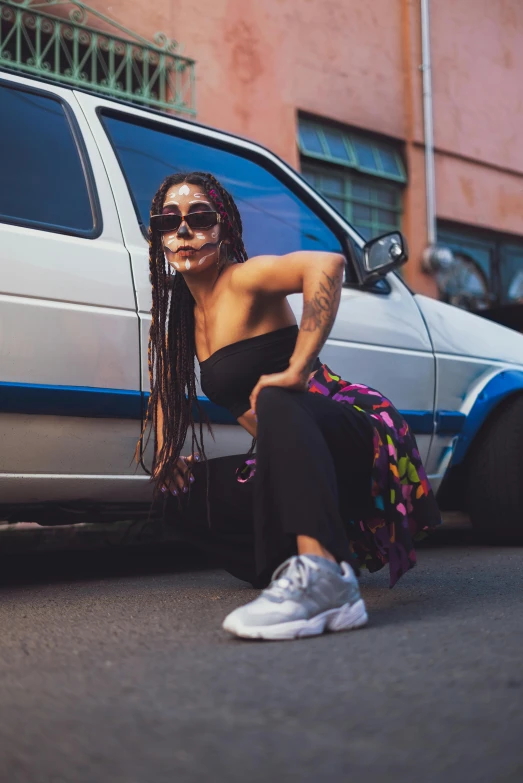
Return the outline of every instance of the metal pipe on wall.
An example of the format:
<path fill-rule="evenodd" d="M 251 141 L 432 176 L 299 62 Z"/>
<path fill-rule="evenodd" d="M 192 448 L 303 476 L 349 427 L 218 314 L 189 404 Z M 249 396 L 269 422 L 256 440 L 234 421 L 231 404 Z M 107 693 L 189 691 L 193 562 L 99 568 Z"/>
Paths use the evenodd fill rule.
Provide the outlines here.
<path fill-rule="evenodd" d="M 436 205 L 435 182 L 434 148 L 433 110 L 430 31 L 430 0 L 421 0 L 421 6 L 422 69 L 424 132 L 426 188 L 427 234 L 427 243 L 429 247 L 436 244 Z"/>

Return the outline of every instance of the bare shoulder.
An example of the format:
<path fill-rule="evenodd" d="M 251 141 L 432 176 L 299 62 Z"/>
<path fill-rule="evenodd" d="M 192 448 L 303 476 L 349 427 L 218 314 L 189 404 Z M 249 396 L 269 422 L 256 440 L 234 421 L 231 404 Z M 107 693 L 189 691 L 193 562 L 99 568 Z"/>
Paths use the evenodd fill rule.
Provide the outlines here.
<path fill-rule="evenodd" d="M 273 272 L 275 265 L 281 262 L 282 257 L 273 255 L 253 256 L 243 263 L 234 264 L 230 269 L 229 278 L 229 286 L 237 293 L 242 293 L 254 292 L 259 289 L 263 290 L 263 283 Z"/>
<path fill-rule="evenodd" d="M 275 294 L 280 293 L 284 295 L 301 291 L 300 285 L 302 277 L 303 266 L 310 254 L 304 251 L 297 251 L 283 255 L 261 255 L 250 258 L 245 263 L 235 265 L 231 272 L 230 283 L 235 289 L 242 292 L 254 292 Z"/>
<path fill-rule="evenodd" d="M 243 263 L 238 263 L 233 265 L 231 271 L 231 277 L 233 277 L 239 281 L 246 277 L 253 274 L 257 274 L 261 270 L 268 269 L 276 263 L 280 263 L 284 256 L 270 255 L 259 255 L 251 257 Z"/>
<path fill-rule="evenodd" d="M 275 255 L 262 255 L 249 259 L 246 263 L 236 265 L 231 269 L 230 284 L 236 291 L 244 293 L 264 293 L 285 296 L 289 294 L 302 292 L 303 288 L 303 279 L 308 269 L 322 267 L 325 263 L 330 265 L 333 259 L 343 264 L 343 258 L 335 254 L 302 250 L 279 256 Z"/>

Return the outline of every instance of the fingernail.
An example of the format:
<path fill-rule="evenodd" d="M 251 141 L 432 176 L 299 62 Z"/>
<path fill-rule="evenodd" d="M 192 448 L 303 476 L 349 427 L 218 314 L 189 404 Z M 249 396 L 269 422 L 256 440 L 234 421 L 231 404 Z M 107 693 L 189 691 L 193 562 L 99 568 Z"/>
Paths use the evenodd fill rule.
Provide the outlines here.
<path fill-rule="evenodd" d="M 191 483 L 194 483 L 195 479 L 194 476 L 191 475 L 189 480 L 190 480 Z"/>
<path fill-rule="evenodd" d="M 200 461 L 200 455 L 198 454 L 197 453 L 194 457 L 195 461 Z"/>
<path fill-rule="evenodd" d="M 164 493 L 166 492 L 166 487 L 164 486 L 161 487 L 161 492 Z"/>
<path fill-rule="evenodd" d="M 173 489 L 172 492 L 172 494 L 176 496 L 178 493 L 176 489 Z"/>
<path fill-rule="evenodd" d="M 183 492 L 185 493 L 188 492 L 188 489 L 185 485 L 183 488 Z"/>
<path fill-rule="evenodd" d="M 252 410 L 251 408 L 250 413 L 254 415 L 255 414 L 255 410 L 253 408 Z"/>

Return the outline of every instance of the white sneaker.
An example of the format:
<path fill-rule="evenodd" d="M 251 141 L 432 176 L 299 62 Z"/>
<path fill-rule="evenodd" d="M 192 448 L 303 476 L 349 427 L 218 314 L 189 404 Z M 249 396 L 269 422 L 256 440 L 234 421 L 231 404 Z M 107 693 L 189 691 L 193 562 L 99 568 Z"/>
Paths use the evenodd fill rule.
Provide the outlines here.
<path fill-rule="evenodd" d="M 350 565 L 344 562 L 339 566 L 323 557 L 312 555 L 302 555 L 289 558 L 274 572 L 270 585 L 254 600 L 230 613 L 223 622 L 223 629 L 239 637 L 273 640 L 282 640 L 319 635 L 326 631 L 339 631 L 358 628 L 366 624 L 368 619 L 364 603 L 360 595 L 357 579 Z"/>

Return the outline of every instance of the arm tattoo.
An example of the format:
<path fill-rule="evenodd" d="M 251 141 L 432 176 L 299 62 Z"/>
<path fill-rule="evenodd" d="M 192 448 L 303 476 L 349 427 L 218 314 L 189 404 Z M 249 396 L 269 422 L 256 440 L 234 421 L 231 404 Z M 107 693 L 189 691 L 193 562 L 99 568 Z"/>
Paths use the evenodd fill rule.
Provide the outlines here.
<path fill-rule="evenodd" d="M 304 299 L 303 311 L 301 325 L 303 331 L 311 332 L 324 329 L 328 332 L 331 328 L 335 318 L 337 306 L 338 293 L 341 287 L 341 282 L 331 277 L 325 272 L 323 272 L 324 280 L 319 284 L 319 288 L 311 299 Z"/>

